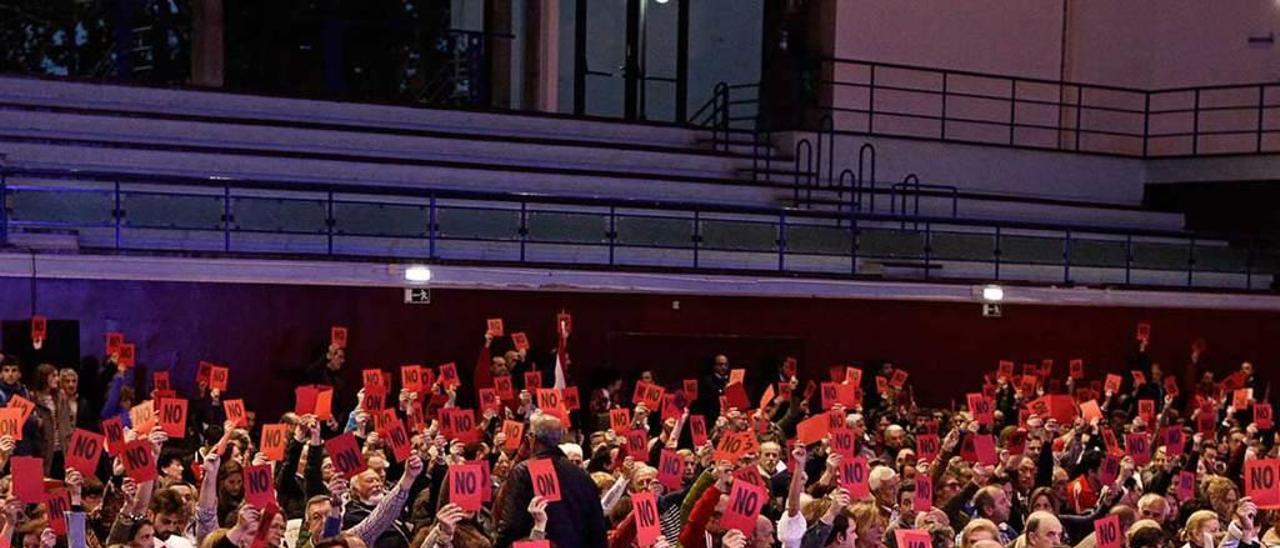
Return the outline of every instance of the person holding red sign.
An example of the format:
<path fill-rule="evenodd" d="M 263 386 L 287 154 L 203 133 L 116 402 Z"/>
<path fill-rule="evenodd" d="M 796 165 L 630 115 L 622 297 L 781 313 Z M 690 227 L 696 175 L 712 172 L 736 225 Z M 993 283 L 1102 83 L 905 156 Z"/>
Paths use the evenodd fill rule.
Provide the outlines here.
<path fill-rule="evenodd" d="M 496 539 L 498 545 L 505 546 L 528 536 L 533 527 L 533 522 L 527 511 L 528 506 L 536 490 L 554 487 L 561 499 L 547 507 L 547 536 L 566 546 L 603 546 L 607 543 L 606 533 L 607 529 L 595 485 L 583 470 L 570 463 L 558 446 L 564 439 L 564 427 L 558 418 L 542 413 L 533 417 L 527 430 L 533 458 L 549 460 L 554 473 L 550 477 L 538 476 L 536 485 L 527 460 L 516 464 L 507 474 L 506 496 L 501 501 L 497 512 Z"/>

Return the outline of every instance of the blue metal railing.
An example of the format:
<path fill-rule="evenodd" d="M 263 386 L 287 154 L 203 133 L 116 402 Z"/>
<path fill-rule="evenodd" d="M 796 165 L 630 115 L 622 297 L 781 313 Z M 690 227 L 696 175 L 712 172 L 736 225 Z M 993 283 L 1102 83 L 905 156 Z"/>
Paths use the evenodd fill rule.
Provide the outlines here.
<path fill-rule="evenodd" d="M 1273 274 L 1280 266 L 1277 256 L 1253 241 L 1226 242 L 1201 239 L 1185 232 L 1008 221 L 1004 222 L 854 211 L 835 213 L 783 208 L 422 188 L 399 188 L 289 181 L 259 181 L 36 169 L 9 166 L 0 171 L 2 198 L 12 209 L 1 218 L 11 244 L 21 233 L 54 231 L 74 234 L 86 251 L 205 252 L 245 255 L 396 258 L 608 268 L 633 267 L 846 277 L 859 271 L 859 261 L 919 269 L 929 278 L 1073 282 L 1072 276 L 1086 270 L 1112 284 L 1218 287 L 1211 274 L 1237 275 L 1236 287 L 1253 289 L 1256 276 Z M 1054 268 L 1061 272 L 1061 279 L 1044 279 Z M 904 222 L 919 229 L 903 230 Z"/>

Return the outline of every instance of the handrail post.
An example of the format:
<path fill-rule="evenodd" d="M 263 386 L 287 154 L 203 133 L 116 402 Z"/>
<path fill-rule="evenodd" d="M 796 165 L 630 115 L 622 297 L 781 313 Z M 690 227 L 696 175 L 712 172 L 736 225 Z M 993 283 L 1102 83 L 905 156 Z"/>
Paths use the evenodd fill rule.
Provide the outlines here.
<path fill-rule="evenodd" d="M 695 208 L 694 211 L 694 217 L 692 241 L 693 245 L 693 268 L 699 268 L 699 253 L 701 241 L 701 227 L 700 210 Z"/>
<path fill-rule="evenodd" d="M 1151 92 L 1147 91 L 1144 96 L 1143 132 L 1142 151 L 1142 155 L 1144 158 L 1148 156 L 1150 128 Z"/>
<path fill-rule="evenodd" d="M 1263 147 L 1264 116 L 1265 114 L 1265 92 L 1266 84 L 1260 84 L 1258 88 L 1258 105 L 1257 122 L 1256 153 L 1262 153 Z"/>
<path fill-rule="evenodd" d="M 336 223 L 334 216 L 334 202 L 333 197 L 334 193 L 331 189 L 326 196 L 326 206 L 327 216 L 326 220 L 327 236 L 327 254 L 332 256 L 334 252 L 334 230 Z"/>
<path fill-rule="evenodd" d="M 997 225 L 995 228 L 993 258 L 993 280 L 1000 281 L 1001 253 L 1002 255 L 1001 246 L 1001 226 Z"/>
<path fill-rule="evenodd" d="M 429 252 L 428 257 L 434 260 L 437 256 L 436 248 L 437 242 L 437 201 L 434 191 L 429 195 L 428 216 L 428 228 Z"/>
<path fill-rule="evenodd" d="M 224 205 L 223 218 L 224 244 L 224 252 L 230 253 L 231 249 L 231 225 L 233 221 L 231 207 L 231 199 L 230 182 L 228 181 L 224 184 L 223 207 Z"/>
<path fill-rule="evenodd" d="M 870 64 L 869 87 L 868 117 L 867 126 L 867 133 L 870 135 L 874 134 L 875 95 L 876 68 L 876 64 Z"/>
<path fill-rule="evenodd" d="M 940 130 L 940 139 L 946 140 L 948 91 L 948 72 L 944 70 L 942 74 L 941 111 Z"/>
<path fill-rule="evenodd" d="M 1131 285 L 1132 281 L 1131 281 L 1133 257 L 1133 249 L 1132 234 L 1126 234 L 1126 246 L 1125 250 L 1126 254 L 1125 261 L 1125 285 Z"/>
<path fill-rule="evenodd" d="M 924 245 L 923 251 L 925 260 L 924 261 L 924 277 L 927 281 L 931 276 L 930 270 L 932 253 L 931 236 L 932 238 L 931 227 L 931 222 L 925 222 Z"/>
<path fill-rule="evenodd" d="M 617 234 L 616 231 L 616 206 L 611 205 L 609 209 L 609 231 L 607 235 L 609 248 L 609 265 L 612 266 L 615 264 L 615 250 Z"/>
<path fill-rule="evenodd" d="M 1075 129 L 1075 145 L 1074 150 L 1078 153 L 1081 149 L 1082 115 L 1083 109 L 1083 87 L 1077 84 L 1076 87 L 1077 91 L 1076 98 L 1076 117 L 1074 131 Z"/>
<path fill-rule="evenodd" d="M 1009 123 L 1009 145 L 1013 146 L 1015 141 L 1016 121 L 1017 93 L 1017 79 L 1015 78 L 1010 79 L 1010 100 Z"/>
<path fill-rule="evenodd" d="M 785 260 L 787 244 L 787 228 L 786 213 L 785 209 L 779 212 L 778 229 L 778 239 L 777 243 L 778 249 L 778 272 L 785 272 Z"/>
<path fill-rule="evenodd" d="M 115 205 L 113 213 L 114 221 L 114 248 L 117 252 L 121 249 L 122 239 L 122 220 L 125 212 L 121 209 L 121 186 L 118 179 L 114 183 L 114 203 Z"/>
<path fill-rule="evenodd" d="M 1071 254 L 1071 244 L 1072 240 L 1071 235 L 1071 230 L 1069 229 L 1065 231 L 1065 235 L 1063 253 L 1064 267 L 1063 280 L 1064 284 L 1071 284 L 1070 276 Z"/>
<path fill-rule="evenodd" d="M 8 247 L 8 227 L 9 221 L 7 201 L 8 194 L 7 179 L 7 168 L 4 162 L 3 156 L 0 156 L 0 248 L 4 248 Z"/>
<path fill-rule="evenodd" d="M 519 259 L 522 264 L 526 261 L 527 235 L 528 235 L 527 222 L 527 201 L 522 199 L 520 203 L 520 215 L 519 234 L 520 238 L 519 253 Z"/>
<path fill-rule="evenodd" d="M 1192 155 L 1198 154 L 1199 120 L 1200 102 L 1200 88 L 1195 88 L 1194 93 L 1193 120 L 1192 137 Z"/>
<path fill-rule="evenodd" d="M 1196 240 L 1194 236 L 1189 239 L 1188 246 L 1187 273 L 1187 287 L 1189 288 L 1194 286 L 1194 274 L 1196 261 L 1195 258 L 1195 244 Z"/>

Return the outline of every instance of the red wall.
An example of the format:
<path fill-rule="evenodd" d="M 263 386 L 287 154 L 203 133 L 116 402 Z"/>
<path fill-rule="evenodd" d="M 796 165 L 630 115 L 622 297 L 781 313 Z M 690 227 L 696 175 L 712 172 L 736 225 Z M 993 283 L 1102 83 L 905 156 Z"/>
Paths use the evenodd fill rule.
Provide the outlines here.
<path fill-rule="evenodd" d="M 1053 357 L 1063 373 L 1067 358 L 1083 357 L 1091 377 L 1102 368 L 1121 371 L 1138 320 L 1153 322 L 1153 357 L 1170 368 L 1181 369 L 1194 336 L 1209 340 L 1208 362 L 1219 370 L 1234 367 L 1242 358 L 1256 361 L 1265 377 L 1280 357 L 1280 316 L 1274 313 L 1085 307 L 1005 306 L 1003 319 L 982 319 L 978 305 L 880 301 L 487 291 L 435 290 L 431 305 L 405 305 L 400 289 L 142 282 L 40 281 L 36 291 L 39 312 L 53 319 L 79 319 L 83 353 L 101 353 L 104 331 L 120 329 L 137 343 L 142 364 L 175 365 L 175 383 L 189 387 L 198 359 L 225 361 L 232 366 L 232 393 L 246 397 L 251 406 L 271 412 L 291 406 L 291 371 L 307 363 L 327 342 L 329 325 L 349 325 L 352 384 L 358 384 L 359 367 L 457 361 L 466 375 L 482 340 L 486 317 L 504 317 L 508 331 L 527 331 L 537 354 L 552 342 L 554 314 L 563 307 L 574 315 L 571 349 L 576 368 L 655 369 L 664 381 L 697 375 L 712 353 L 725 350 L 736 364 L 756 371 L 767 361 L 794 352 L 811 376 L 823 375 L 828 365 L 855 360 L 891 359 L 910 370 L 921 401 L 942 404 L 980 386 L 979 372 L 993 369 L 998 359 L 1032 360 Z M 30 316 L 30 281 L 0 279 L 0 319 L 21 319 Z"/>

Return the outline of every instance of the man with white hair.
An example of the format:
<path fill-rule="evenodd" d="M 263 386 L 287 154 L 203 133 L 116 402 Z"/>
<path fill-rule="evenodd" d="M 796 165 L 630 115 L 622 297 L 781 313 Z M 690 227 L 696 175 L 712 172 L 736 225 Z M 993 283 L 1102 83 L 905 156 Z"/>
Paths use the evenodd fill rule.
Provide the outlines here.
<path fill-rule="evenodd" d="M 552 465 L 560 487 L 560 500 L 546 507 L 545 538 L 560 546 L 607 546 L 605 519 L 596 485 L 582 468 L 571 463 L 559 446 L 563 442 L 564 428 L 558 417 L 543 413 L 536 413 L 531 419 L 527 431 L 532 451 L 532 457 L 513 466 L 501 491 L 495 498 L 500 504 L 495 513 L 496 546 L 508 546 L 529 536 L 534 526 L 528 507 L 534 496 L 533 480 L 528 463 L 537 460 L 548 460 Z"/>
<path fill-rule="evenodd" d="M 889 523 L 897 523 L 899 516 L 896 502 L 899 479 L 898 473 L 889 466 L 879 465 L 871 469 L 868 478 L 868 482 L 870 490 L 882 513 L 890 517 Z"/>
<path fill-rule="evenodd" d="M 584 463 L 584 453 L 582 447 L 576 443 L 563 443 L 559 445 L 560 450 L 564 453 L 569 462 L 579 467 L 583 467 Z"/>

